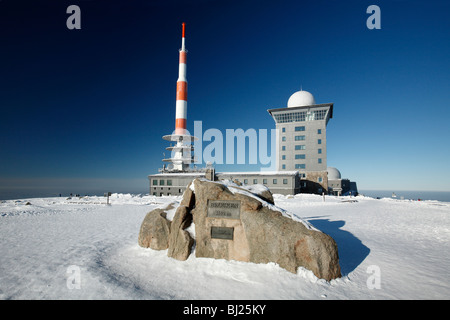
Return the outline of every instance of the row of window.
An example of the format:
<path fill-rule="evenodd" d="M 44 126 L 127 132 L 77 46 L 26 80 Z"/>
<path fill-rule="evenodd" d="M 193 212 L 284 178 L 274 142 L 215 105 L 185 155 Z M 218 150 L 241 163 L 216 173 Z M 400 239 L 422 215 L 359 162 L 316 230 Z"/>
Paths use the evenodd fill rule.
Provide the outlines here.
<path fill-rule="evenodd" d="M 306 164 L 302 163 L 299 163 L 295 164 L 295 169 L 306 169 Z M 318 158 L 318 163 L 321 164 L 322 162 L 322 158 Z M 286 165 L 284 164 L 282 164 L 282 169 L 286 170 Z M 282 160 L 285 160 L 285 156 L 282 156 Z M 296 157 L 296 159 L 304 159 L 304 157 L 302 158 L 297 158 L 297 154 Z"/>
<path fill-rule="evenodd" d="M 178 193 L 182 193 L 182 189 L 178 189 Z M 157 187 L 153 187 L 153 189 L 154 191 L 158 190 Z M 164 190 L 165 188 L 164 187 L 160 187 L 160 190 Z M 171 187 L 169 187 L 166 189 L 170 191 L 171 189 Z"/>
<path fill-rule="evenodd" d="M 305 136 L 303 135 L 299 136 L 296 136 L 294 137 L 295 141 L 301 141 L 305 140 Z M 282 138 L 282 142 L 286 142 L 286 138 L 284 135 Z M 317 143 L 320 144 L 322 144 L 322 139 L 318 139 Z"/>
<path fill-rule="evenodd" d="M 274 178 L 273 180 L 272 178 L 272 184 L 278 184 L 278 179 Z M 262 180 L 263 185 L 264 184 L 268 184 L 268 179 L 264 178 Z M 288 184 L 288 179 L 282 179 L 282 183 L 284 184 Z M 243 183 L 246 184 L 250 183 L 249 182 L 249 180 L 247 179 L 243 179 Z M 253 179 L 253 184 L 258 184 L 258 179 Z"/>
<path fill-rule="evenodd" d="M 304 154 L 295 154 L 295 159 L 306 159 L 306 155 Z M 286 160 L 286 155 L 282 155 L 282 160 Z M 320 160 L 319 163 L 321 163 L 321 159 L 318 160 Z"/>
<path fill-rule="evenodd" d="M 305 131 L 305 126 L 296 126 L 295 129 L 296 132 Z M 322 130 L 321 129 L 317 129 L 317 133 L 320 134 L 322 133 Z M 287 128 L 283 127 L 282 128 L 282 132 L 285 133 L 286 131 L 285 129 Z"/>
<path fill-rule="evenodd" d="M 154 196 L 158 196 L 158 191 L 157 193 L 156 191 L 152 193 Z M 165 195 L 170 196 L 173 194 L 171 192 L 166 192 L 168 193 Z M 164 194 L 164 192 L 161 192 L 160 191 L 159 196 L 163 196 Z M 181 192 L 178 193 L 181 194 Z"/>
<path fill-rule="evenodd" d="M 321 120 L 325 119 L 327 112 L 327 110 L 317 110 L 313 111 L 309 111 L 293 112 L 277 114 L 274 114 L 274 117 L 277 123 L 282 123 L 297 122 L 308 121 Z"/>
<path fill-rule="evenodd" d="M 152 181 L 152 185 L 155 186 L 163 186 L 167 185 L 168 186 L 172 186 L 172 180 L 157 179 L 153 179 Z M 268 179 L 262 179 L 262 183 L 265 184 L 269 183 L 268 182 Z M 258 179 L 253 179 L 253 184 L 259 184 Z M 243 179 L 243 183 L 246 184 L 250 183 L 249 182 L 249 180 L 247 179 Z M 273 184 L 277 184 L 278 183 L 278 179 L 273 179 L 272 182 Z M 288 184 L 288 179 L 283 179 L 282 182 L 284 184 Z M 156 190 L 156 187 L 154 187 L 154 190 Z M 180 191 L 178 192 L 181 192 L 181 188 Z M 170 190 L 170 188 L 167 189 Z"/>
<path fill-rule="evenodd" d="M 305 131 L 305 126 L 296 126 L 295 129 L 296 132 L 303 131 Z M 282 127 L 282 132 L 284 133 L 286 132 L 286 128 L 284 127 Z M 319 130 L 318 128 L 318 134 L 321 134 L 322 133 L 320 128 Z"/>
<path fill-rule="evenodd" d="M 165 183 L 165 180 L 163 179 L 153 179 L 152 181 L 152 185 L 158 185 L 158 181 L 160 186 L 164 186 L 166 182 L 167 182 L 166 186 L 172 186 L 172 180 L 167 180 Z"/>
<path fill-rule="evenodd" d="M 166 188 L 161 187 L 159 193 L 157 187 L 153 187 L 152 190 L 153 188 L 152 194 L 155 196 L 162 196 L 164 195 L 164 191 L 166 191 L 166 194 L 167 196 L 171 196 L 173 191 L 174 193 L 179 195 L 183 193 L 184 190 L 180 188 L 179 190 L 178 188 L 178 192 L 177 194 L 176 190 L 177 189 L 171 190 L 170 186 L 167 190 L 163 190 Z M 154 181 L 158 182 L 159 181 L 155 179 L 152 181 Z"/>
<path fill-rule="evenodd" d="M 307 149 L 305 147 L 305 145 L 295 145 L 295 150 L 303 150 Z M 318 154 L 322 154 L 322 150 L 320 147 L 318 150 Z M 282 146 L 282 151 L 286 151 L 286 146 Z"/>

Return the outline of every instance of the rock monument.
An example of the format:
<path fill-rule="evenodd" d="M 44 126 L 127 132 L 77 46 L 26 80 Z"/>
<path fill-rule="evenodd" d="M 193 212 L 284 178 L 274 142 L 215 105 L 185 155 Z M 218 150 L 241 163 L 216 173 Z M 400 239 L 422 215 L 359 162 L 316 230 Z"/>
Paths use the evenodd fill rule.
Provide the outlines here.
<path fill-rule="evenodd" d="M 234 260 L 257 263 L 266 263 L 273 262 L 295 274 L 299 266 L 312 271 L 318 277 L 329 281 L 341 276 L 338 255 L 337 245 L 333 239 L 299 218 L 274 205 L 273 197 L 268 188 L 262 185 L 240 186 L 228 181 L 209 181 L 202 178 L 194 179 L 187 189 L 172 221 L 166 220 L 165 209 L 156 209 L 147 214 L 141 226 L 139 237 L 139 245 L 157 250 L 168 250 L 168 256 L 180 260 L 186 260 L 191 253 L 194 240 L 186 230 L 193 222 L 195 226 L 195 256 L 219 259 Z"/>

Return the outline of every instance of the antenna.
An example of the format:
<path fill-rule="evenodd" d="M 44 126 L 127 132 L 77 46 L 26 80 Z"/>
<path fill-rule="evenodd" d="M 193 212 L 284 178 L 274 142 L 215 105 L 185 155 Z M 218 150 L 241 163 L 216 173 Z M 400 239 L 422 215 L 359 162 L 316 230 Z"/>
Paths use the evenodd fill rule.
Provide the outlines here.
<path fill-rule="evenodd" d="M 186 51 L 185 48 L 185 24 L 183 21 L 182 26 L 182 46 L 181 51 L 185 52 Z"/>

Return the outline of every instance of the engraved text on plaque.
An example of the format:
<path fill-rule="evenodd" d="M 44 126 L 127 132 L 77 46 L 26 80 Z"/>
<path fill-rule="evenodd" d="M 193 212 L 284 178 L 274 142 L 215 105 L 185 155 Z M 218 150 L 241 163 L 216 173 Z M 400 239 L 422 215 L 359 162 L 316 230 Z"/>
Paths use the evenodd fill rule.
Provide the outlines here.
<path fill-rule="evenodd" d="M 239 219 L 240 219 L 240 204 L 241 204 L 239 200 L 208 200 L 207 211 L 207 217 L 214 218 Z"/>

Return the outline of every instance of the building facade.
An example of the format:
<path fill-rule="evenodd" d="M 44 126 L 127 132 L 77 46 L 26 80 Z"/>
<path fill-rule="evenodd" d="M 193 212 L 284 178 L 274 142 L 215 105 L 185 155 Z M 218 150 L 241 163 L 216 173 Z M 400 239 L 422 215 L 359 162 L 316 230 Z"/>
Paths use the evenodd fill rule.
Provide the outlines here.
<path fill-rule="evenodd" d="M 277 131 L 276 144 L 276 150 L 277 170 L 281 172 L 294 170 L 299 172 L 299 176 L 303 181 L 302 185 L 306 192 L 319 192 L 328 190 L 327 167 L 327 148 L 326 127 L 330 118 L 333 116 L 333 103 L 317 104 L 312 94 L 306 91 L 301 90 L 293 94 L 288 101 L 287 108 L 268 109 L 268 111 L 275 121 Z"/>
<path fill-rule="evenodd" d="M 299 176 L 297 171 L 271 172 L 237 172 L 211 173 L 207 170 L 202 172 L 175 172 L 171 173 L 167 172 L 151 175 L 148 176 L 150 187 L 150 194 L 155 196 L 174 195 L 182 195 L 191 181 L 196 178 L 206 178 L 213 181 L 218 180 L 231 180 L 238 184 L 250 185 L 261 184 L 266 186 L 274 193 L 287 195 L 292 194 L 296 194 L 301 192 L 301 185 Z"/>

